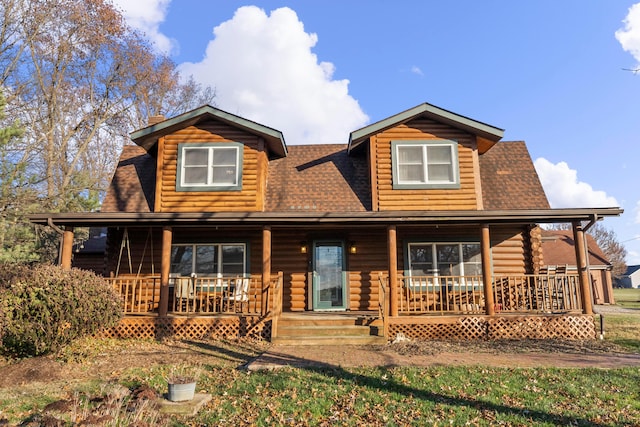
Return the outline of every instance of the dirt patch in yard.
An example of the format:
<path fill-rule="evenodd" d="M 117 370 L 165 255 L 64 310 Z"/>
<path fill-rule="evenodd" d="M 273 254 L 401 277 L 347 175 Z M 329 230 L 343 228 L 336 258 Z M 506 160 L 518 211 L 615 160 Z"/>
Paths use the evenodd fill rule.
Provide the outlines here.
<path fill-rule="evenodd" d="M 518 341 L 499 341 L 448 342 L 442 341 L 405 341 L 384 346 L 325 346 L 318 348 L 307 346 L 274 346 L 246 366 L 249 370 L 272 369 L 284 366 L 337 366 L 346 367 L 369 366 L 408 366 L 479 365 L 499 367 L 584 367 L 610 368 L 632 366 L 640 366 L 640 354 L 625 353 L 624 349 L 609 343 L 600 341 L 530 340 Z"/>
<path fill-rule="evenodd" d="M 407 341 L 381 346 L 277 346 L 258 341 L 184 341 L 168 340 L 160 342 L 152 341 L 92 341 L 99 348 L 88 348 L 92 345 L 88 340 L 84 354 L 82 347 L 74 349 L 75 353 L 31 358 L 18 361 L 3 361 L 0 365 L 0 388 L 49 383 L 63 381 L 68 384 L 92 379 L 115 380 L 127 369 L 182 363 L 237 367 L 252 369 L 267 369 L 285 366 L 337 366 L 346 367 L 369 366 L 409 366 L 476 365 L 514 367 L 554 366 L 559 367 L 591 367 L 608 368 L 628 366 L 640 366 L 640 354 L 625 353 L 621 348 L 605 341 L 568 341 L 556 340 L 451 342 L 439 341 L 417 342 Z"/>

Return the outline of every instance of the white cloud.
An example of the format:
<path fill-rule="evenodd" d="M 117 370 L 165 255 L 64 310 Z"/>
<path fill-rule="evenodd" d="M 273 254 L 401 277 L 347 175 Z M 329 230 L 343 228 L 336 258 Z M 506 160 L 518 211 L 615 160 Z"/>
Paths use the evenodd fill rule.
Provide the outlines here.
<path fill-rule="evenodd" d="M 416 67 L 415 65 L 411 67 L 411 72 L 415 74 L 420 76 L 424 76 L 424 74 L 422 70 L 417 66 Z"/>
<path fill-rule="evenodd" d="M 636 3 L 630 7 L 627 16 L 623 21 L 625 25 L 624 29 L 620 29 L 615 32 L 615 36 L 622 46 L 624 50 L 630 53 L 640 63 L 640 3 Z"/>
<path fill-rule="evenodd" d="M 153 44 L 158 51 L 163 53 L 168 54 L 177 46 L 176 42 L 160 32 L 159 26 L 165 19 L 170 1 L 172 0 L 112 0 L 115 7 L 121 11 L 127 23 L 132 27 L 144 33 Z"/>
<path fill-rule="evenodd" d="M 543 158 L 537 158 L 534 163 L 535 167 L 552 208 L 579 208 L 602 207 L 615 207 L 619 205 L 615 198 L 607 195 L 604 191 L 595 190 L 587 183 L 578 181 L 576 170 L 570 169 L 566 162 L 561 162 L 554 164 Z"/>
<path fill-rule="evenodd" d="M 216 91 L 216 104 L 219 108 L 282 131 L 288 144 L 345 143 L 350 132 L 364 126 L 368 121 L 368 117 L 361 109 L 358 103 L 348 92 L 349 80 L 333 80 L 334 65 L 328 62 L 319 62 L 317 56 L 311 51 L 319 39 L 316 34 L 306 32 L 295 11 L 285 7 L 272 11 L 269 16 L 261 9 L 255 6 L 240 7 L 231 19 L 213 28 L 214 38 L 209 42 L 203 60 L 197 63 L 184 63 L 179 67 L 184 76 L 192 75 L 197 82 L 213 86 Z"/>
<path fill-rule="evenodd" d="M 639 200 L 636 204 L 634 211 L 635 213 L 635 218 L 634 222 L 638 224 L 640 224 L 640 202 Z"/>

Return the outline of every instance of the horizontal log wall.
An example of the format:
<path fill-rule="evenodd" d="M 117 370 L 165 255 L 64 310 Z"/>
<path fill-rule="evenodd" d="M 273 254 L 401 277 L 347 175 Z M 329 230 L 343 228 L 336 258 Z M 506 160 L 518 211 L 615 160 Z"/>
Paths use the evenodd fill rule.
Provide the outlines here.
<path fill-rule="evenodd" d="M 377 310 L 379 297 L 379 274 L 382 273 L 386 275 L 388 262 L 386 242 L 386 233 L 383 229 L 349 233 L 348 239 L 355 244 L 358 251 L 354 254 L 350 254 L 347 247 L 347 255 L 348 259 L 347 266 L 348 273 L 349 307 L 353 311 Z"/>
<path fill-rule="evenodd" d="M 108 230 L 107 247 L 107 276 L 122 275 L 145 275 L 160 274 L 161 268 L 162 243 L 161 228 L 151 228 L 151 235 L 148 227 L 127 227 L 128 239 L 124 239 L 124 248 L 122 245 L 125 232 L 125 228 L 112 228 Z"/>
<path fill-rule="evenodd" d="M 311 241 L 307 241 L 308 247 L 308 253 L 304 254 L 300 252 L 301 241 L 306 241 L 307 237 L 304 232 L 292 230 L 274 230 L 272 233 L 272 275 L 279 271 L 283 271 L 283 303 L 282 307 L 283 311 L 305 311 L 307 304 L 307 280 L 309 269 L 309 262 L 311 254 Z"/>
<path fill-rule="evenodd" d="M 179 130 L 164 137 L 159 151 L 162 155 L 163 168 L 159 172 L 157 191 L 161 194 L 156 194 L 156 210 L 164 212 L 199 212 L 222 211 L 262 211 L 264 204 L 264 188 L 267 170 L 267 158 L 264 149 L 264 142 L 258 137 L 225 124 L 213 121 L 209 121 Z M 238 142 L 244 144 L 242 179 L 242 191 L 228 191 L 176 192 L 176 181 L 178 150 L 178 144 L 185 143 L 206 143 L 209 142 Z"/>
<path fill-rule="evenodd" d="M 517 275 L 531 273 L 529 267 L 531 258 L 529 253 L 528 255 L 526 240 L 524 236 L 526 232 L 525 228 L 514 226 L 507 227 L 497 226 L 492 226 L 490 229 L 492 251 L 493 271 L 493 275 Z"/>
<path fill-rule="evenodd" d="M 475 136 L 432 120 L 424 119 L 417 119 L 408 123 L 397 126 L 373 136 L 375 140 L 372 145 L 376 147 L 376 181 L 373 193 L 378 195 L 377 205 L 379 210 L 473 210 L 478 209 L 482 206 L 477 167 L 477 150 Z M 426 140 L 428 139 L 446 139 L 458 141 L 459 167 L 461 188 L 457 189 L 433 189 L 393 190 L 391 141 L 402 140 Z"/>

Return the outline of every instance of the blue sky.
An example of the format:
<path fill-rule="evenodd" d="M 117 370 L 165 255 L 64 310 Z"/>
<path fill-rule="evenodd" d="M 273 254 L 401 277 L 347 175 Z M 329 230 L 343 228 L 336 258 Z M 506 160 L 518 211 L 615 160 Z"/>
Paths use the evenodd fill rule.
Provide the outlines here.
<path fill-rule="evenodd" d="M 628 264 L 640 264 L 640 190 L 638 174 L 640 167 L 640 75 L 626 70 L 640 67 L 640 2 L 618 0 L 508 1 L 351 1 L 316 0 L 242 2 L 230 0 L 207 1 L 189 0 L 117 0 L 130 24 L 146 32 L 160 52 L 168 52 L 183 72 L 217 89 L 216 106 L 283 131 L 287 144 L 314 143 L 346 143 L 350 131 L 426 102 L 504 129 L 504 140 L 525 140 L 553 207 L 622 206 L 626 211 L 620 218 L 604 220 L 628 249 Z"/>

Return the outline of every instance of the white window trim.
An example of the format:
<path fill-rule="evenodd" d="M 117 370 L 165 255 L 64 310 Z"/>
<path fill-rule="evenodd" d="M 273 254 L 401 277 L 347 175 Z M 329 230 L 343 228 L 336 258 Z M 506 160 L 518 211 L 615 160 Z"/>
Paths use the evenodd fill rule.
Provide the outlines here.
<path fill-rule="evenodd" d="M 176 191 L 238 191 L 242 189 L 243 144 L 239 143 L 183 143 L 178 145 L 178 154 L 176 178 Z M 222 184 L 213 182 L 213 170 L 214 166 L 213 162 L 214 152 L 217 149 L 228 149 L 232 148 L 236 150 L 236 161 L 235 166 L 236 170 L 235 177 L 235 182 L 231 184 L 226 183 Z M 184 166 L 185 150 L 195 149 L 206 150 L 207 154 L 207 183 L 185 183 L 185 169 L 190 166 Z"/>
<path fill-rule="evenodd" d="M 457 141 L 440 139 L 432 140 L 400 141 L 391 141 L 393 186 L 394 189 L 456 189 L 460 188 L 459 166 L 458 153 L 458 145 Z M 428 181 L 428 165 L 427 147 L 432 146 L 439 146 L 450 146 L 452 162 L 451 162 L 453 181 Z M 424 181 L 404 181 L 400 179 L 399 150 L 400 147 L 411 147 L 420 146 L 422 149 L 422 162 Z"/>

